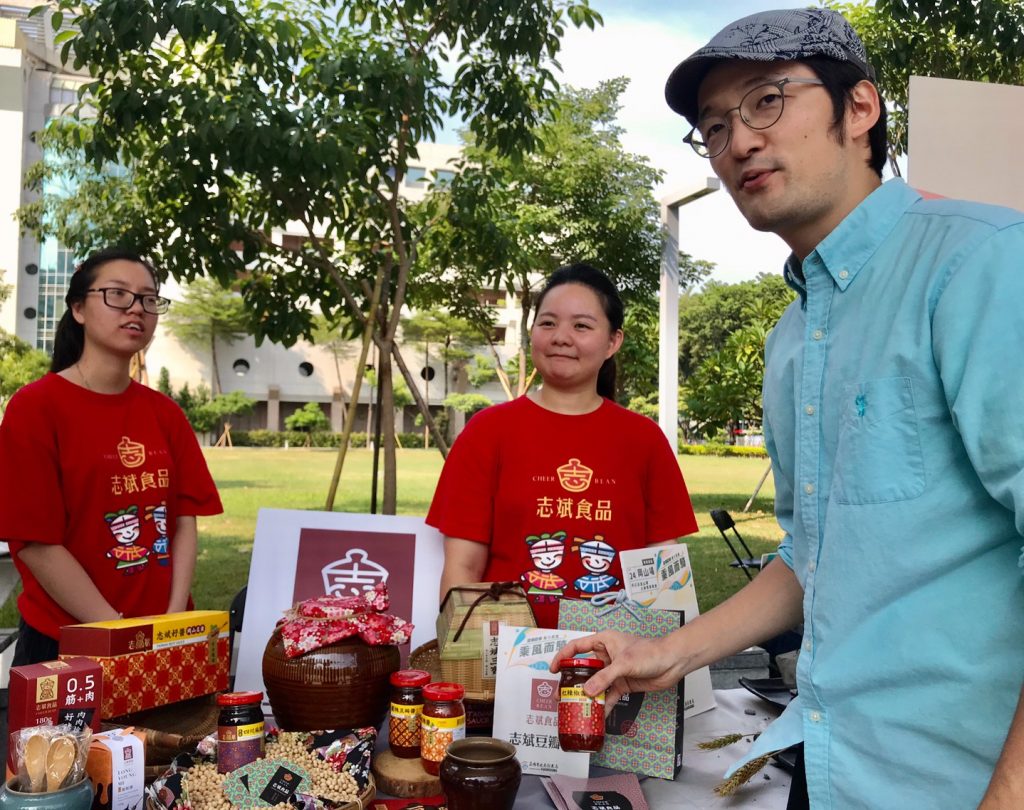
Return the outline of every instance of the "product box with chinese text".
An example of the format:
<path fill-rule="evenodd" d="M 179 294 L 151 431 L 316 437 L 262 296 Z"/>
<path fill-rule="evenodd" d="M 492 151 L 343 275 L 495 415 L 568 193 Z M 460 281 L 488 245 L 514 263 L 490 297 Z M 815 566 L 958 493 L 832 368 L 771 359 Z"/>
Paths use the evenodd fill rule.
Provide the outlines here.
<path fill-rule="evenodd" d="M 628 597 L 644 607 L 660 610 L 682 611 L 690 622 L 699 615 L 699 611 L 693 574 L 686 544 L 680 544 L 622 551 L 619 556 Z M 684 717 L 688 718 L 715 707 L 709 667 L 704 667 L 688 674 L 685 679 L 685 696 Z"/>
<path fill-rule="evenodd" d="M 143 807 L 145 770 L 145 735 L 129 727 L 105 732 L 92 736 L 86 764 L 87 774 L 93 785 L 94 800 L 93 805 L 94 810 L 136 810 Z"/>
<path fill-rule="evenodd" d="M 61 627 L 60 654 L 62 659 L 68 656 L 87 656 L 99 662 L 103 669 L 102 715 L 107 719 L 227 689 L 229 669 L 228 613 L 224 611 L 190 611 L 179 613 Z"/>
<path fill-rule="evenodd" d="M 10 670 L 8 700 L 8 731 L 12 734 L 20 729 L 34 726 L 68 724 L 78 729 L 89 728 L 97 730 L 104 715 L 100 709 L 103 679 L 102 667 L 90 658 L 77 657 L 63 660 L 14 667 Z M 16 771 L 14 746 L 8 745 L 7 768 L 8 777 Z"/>

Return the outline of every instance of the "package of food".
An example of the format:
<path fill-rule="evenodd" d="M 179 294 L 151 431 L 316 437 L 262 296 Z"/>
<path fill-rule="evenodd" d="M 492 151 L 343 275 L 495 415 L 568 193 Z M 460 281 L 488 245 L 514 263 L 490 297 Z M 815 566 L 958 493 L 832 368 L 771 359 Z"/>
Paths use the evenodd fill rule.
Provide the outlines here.
<path fill-rule="evenodd" d="M 93 787 L 93 810 L 134 810 L 143 806 L 145 771 L 145 735 L 130 727 L 103 732 L 92 737 L 85 768 Z"/>
<path fill-rule="evenodd" d="M 101 664 L 103 674 L 102 714 L 107 719 L 225 690 L 228 683 L 229 668 L 228 613 L 224 611 L 189 611 L 179 613 L 61 627 L 60 657 L 86 656 Z"/>
<path fill-rule="evenodd" d="M 11 668 L 9 677 L 8 728 L 12 735 L 21 729 L 39 726 L 55 726 L 65 724 L 77 730 L 88 728 L 98 729 L 102 718 L 101 701 L 103 678 L 102 668 L 96 661 L 82 657 L 78 657 Z M 8 745 L 7 778 L 17 772 L 14 746 Z"/>
<path fill-rule="evenodd" d="M 14 789 L 23 793 L 54 793 L 83 782 L 85 778 L 85 763 L 92 733 L 88 727 L 79 730 L 65 723 L 54 726 L 47 725 L 23 728 L 10 735 L 9 748 L 14 757 L 16 778 L 11 782 Z M 39 804 L 31 807 L 56 806 L 41 799 Z"/>

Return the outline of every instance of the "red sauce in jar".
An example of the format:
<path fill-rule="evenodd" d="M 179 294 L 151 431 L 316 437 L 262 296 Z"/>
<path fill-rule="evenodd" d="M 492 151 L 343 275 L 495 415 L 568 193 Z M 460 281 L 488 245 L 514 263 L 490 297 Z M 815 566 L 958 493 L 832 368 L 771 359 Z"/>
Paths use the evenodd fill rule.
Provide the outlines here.
<path fill-rule="evenodd" d="M 424 768 L 431 775 L 438 775 L 441 762 L 450 743 L 465 736 L 465 711 L 462 701 L 465 691 L 463 686 L 453 683 L 432 683 L 423 687 L 424 704 L 421 719 L 421 761 Z"/>
<path fill-rule="evenodd" d="M 431 677 L 428 672 L 421 670 L 401 670 L 390 675 L 392 690 L 389 718 L 389 745 L 391 753 L 400 758 L 420 758 L 421 718 L 424 701 L 421 689 L 430 682 Z"/>
<path fill-rule="evenodd" d="M 561 674 L 558 716 L 559 744 L 563 751 L 586 752 L 596 752 L 601 750 L 604 741 L 605 727 L 604 707 L 605 692 L 592 697 L 583 692 L 583 684 L 605 665 L 599 658 L 573 658 L 560 661 Z"/>

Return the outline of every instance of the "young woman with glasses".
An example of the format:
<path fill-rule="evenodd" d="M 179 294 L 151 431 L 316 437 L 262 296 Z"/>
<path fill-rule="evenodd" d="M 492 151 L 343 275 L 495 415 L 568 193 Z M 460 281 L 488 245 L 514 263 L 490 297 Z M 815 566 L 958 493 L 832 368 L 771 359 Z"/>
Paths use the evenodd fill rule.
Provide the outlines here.
<path fill-rule="evenodd" d="M 24 587 L 17 603 L 21 617 L 14 665 L 56 659 L 61 625 L 188 610 L 197 548 L 196 516 L 221 513 L 221 502 L 193 432 L 181 409 L 169 398 L 131 379 L 130 360 L 152 340 L 159 314 L 166 312 L 170 302 L 159 295 L 159 281 L 152 265 L 134 253 L 113 248 L 92 254 L 73 273 L 65 300 L 68 307 L 56 329 L 51 373 L 14 394 L 0 425 L 0 539 L 8 542 Z"/>

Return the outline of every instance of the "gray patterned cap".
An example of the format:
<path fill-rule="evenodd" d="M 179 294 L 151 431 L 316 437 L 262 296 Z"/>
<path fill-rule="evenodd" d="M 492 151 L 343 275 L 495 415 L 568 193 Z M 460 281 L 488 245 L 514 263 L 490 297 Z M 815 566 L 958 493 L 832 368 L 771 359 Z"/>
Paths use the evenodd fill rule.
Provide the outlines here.
<path fill-rule="evenodd" d="M 694 124 L 697 116 L 697 97 L 700 84 L 717 61 L 727 59 L 770 62 L 796 60 L 812 56 L 823 56 L 839 61 L 847 61 L 859 68 L 872 82 L 876 75 L 870 65 L 862 42 L 844 17 L 829 8 L 808 9 L 788 9 L 758 12 L 730 24 L 712 38 L 709 43 L 695 52 L 674 69 L 666 84 L 665 95 L 669 106 Z"/>

